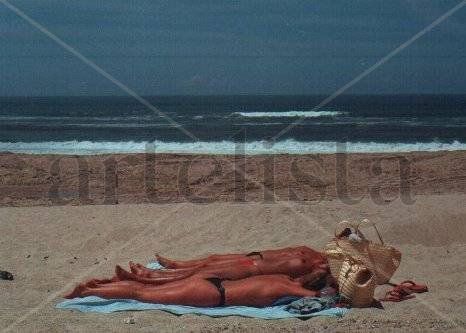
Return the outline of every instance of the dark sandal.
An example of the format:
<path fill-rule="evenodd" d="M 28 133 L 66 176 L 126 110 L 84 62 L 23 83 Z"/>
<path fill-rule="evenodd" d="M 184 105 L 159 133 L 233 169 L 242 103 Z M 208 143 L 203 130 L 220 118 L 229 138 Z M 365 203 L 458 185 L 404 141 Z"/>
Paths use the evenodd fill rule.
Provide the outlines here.
<path fill-rule="evenodd" d="M 13 274 L 9 272 L 5 271 L 0 271 L 0 279 L 5 280 L 13 280 L 14 278 Z"/>

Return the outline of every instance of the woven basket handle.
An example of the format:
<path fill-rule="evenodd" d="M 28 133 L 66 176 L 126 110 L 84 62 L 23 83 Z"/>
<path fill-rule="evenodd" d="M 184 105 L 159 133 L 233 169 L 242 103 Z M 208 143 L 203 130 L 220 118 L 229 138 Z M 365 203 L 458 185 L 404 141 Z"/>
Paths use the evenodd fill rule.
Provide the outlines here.
<path fill-rule="evenodd" d="M 370 221 L 367 219 L 363 219 L 357 224 L 357 228 L 356 229 L 358 233 L 361 237 L 365 238 L 365 237 L 359 230 L 360 226 L 372 226 L 376 232 L 377 235 L 382 246 L 383 244 L 384 246 L 384 242 L 379 231 L 378 230 L 375 223 Z"/>
<path fill-rule="evenodd" d="M 359 230 L 361 226 L 372 226 L 375 230 L 381 244 L 384 245 L 384 242 L 377 228 L 375 223 L 368 220 L 368 219 L 364 219 L 357 223 L 352 223 L 346 220 L 344 220 L 336 224 L 335 231 L 334 230 L 335 239 L 338 239 L 338 230 L 344 227 L 345 228 L 350 227 L 348 228 L 353 228 L 356 233 L 363 239 L 367 239 L 361 231 Z"/>
<path fill-rule="evenodd" d="M 337 240 L 338 236 L 338 230 L 340 229 L 344 230 L 344 228 L 353 228 L 357 233 L 359 224 L 354 224 L 346 220 L 344 220 L 338 223 L 337 224 L 334 231 L 334 235 Z"/>

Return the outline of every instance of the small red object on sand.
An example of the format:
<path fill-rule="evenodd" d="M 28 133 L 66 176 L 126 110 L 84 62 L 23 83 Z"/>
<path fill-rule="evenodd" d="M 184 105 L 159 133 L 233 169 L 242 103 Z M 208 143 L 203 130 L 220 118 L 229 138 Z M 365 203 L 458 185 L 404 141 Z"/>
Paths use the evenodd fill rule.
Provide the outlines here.
<path fill-rule="evenodd" d="M 428 290 L 427 286 L 423 284 L 417 284 L 411 280 L 407 280 L 397 285 L 391 290 L 387 292 L 384 298 L 380 299 L 382 301 L 387 301 L 398 302 L 409 299 L 416 297 L 412 293 L 420 293 L 427 292 Z"/>

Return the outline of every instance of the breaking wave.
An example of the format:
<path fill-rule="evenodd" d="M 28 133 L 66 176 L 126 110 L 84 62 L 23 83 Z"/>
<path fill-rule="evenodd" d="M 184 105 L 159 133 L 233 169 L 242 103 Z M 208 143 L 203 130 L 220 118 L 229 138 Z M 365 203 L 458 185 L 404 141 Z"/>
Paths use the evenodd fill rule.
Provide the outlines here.
<path fill-rule="evenodd" d="M 260 118 L 283 117 L 302 117 L 307 118 L 328 117 L 332 117 L 341 115 L 344 113 L 337 111 L 286 111 L 282 112 L 236 112 L 232 115 L 243 116 L 241 117 Z"/>
<path fill-rule="evenodd" d="M 149 142 L 145 141 L 139 142 L 132 141 L 122 142 L 116 142 L 106 141 L 102 142 L 80 141 L 21 142 L 0 142 L 0 152 L 7 152 L 37 154 L 67 154 L 86 155 L 120 153 L 170 153 L 193 154 L 227 154 L 244 153 L 248 155 L 269 154 L 306 154 L 319 153 L 328 154 L 337 152 L 360 153 L 392 152 L 431 151 L 443 151 L 466 150 L 466 143 L 461 143 L 457 141 L 446 143 L 437 142 L 399 143 L 355 142 L 348 142 L 341 144 L 325 141 L 301 142 L 292 139 L 288 139 L 271 144 L 266 141 L 256 141 L 248 142 L 243 145 L 230 141 L 206 142 L 169 142 L 157 141 Z"/>

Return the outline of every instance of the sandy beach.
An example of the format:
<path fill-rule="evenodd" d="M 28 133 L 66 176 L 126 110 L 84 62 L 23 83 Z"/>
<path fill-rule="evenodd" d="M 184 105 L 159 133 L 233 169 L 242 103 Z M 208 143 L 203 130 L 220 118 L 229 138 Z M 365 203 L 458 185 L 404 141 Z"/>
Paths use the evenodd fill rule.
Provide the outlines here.
<path fill-rule="evenodd" d="M 217 202 L 272 202 L 276 200 L 307 202 L 325 201 L 337 199 L 348 204 L 355 204 L 364 196 L 382 205 L 399 198 L 409 205 L 414 195 L 425 194 L 466 193 L 466 151 L 434 152 L 358 154 L 274 155 L 244 156 L 218 155 L 134 154 L 99 155 L 95 156 L 77 155 L 32 155 L 0 153 L 0 206 L 64 205 L 132 203 L 163 203 L 186 202 L 202 203 Z"/>
<path fill-rule="evenodd" d="M 247 182 L 235 181 L 233 170 L 234 158 L 224 156 L 157 156 L 155 178 L 159 183 L 150 192 L 145 192 L 145 155 L 124 155 L 110 156 L 119 161 L 126 158 L 126 163 L 118 163 L 118 186 L 112 181 L 105 181 L 105 161 L 109 156 L 80 157 L 41 156 L 0 154 L 0 268 L 14 273 L 15 281 L 0 281 L 0 330 L 28 332 L 75 331 L 209 332 L 232 331 L 347 332 L 464 331 L 466 308 L 466 223 L 466 199 L 466 152 L 439 152 L 435 153 L 385 154 L 364 154 L 346 155 L 348 178 L 335 176 L 337 155 L 275 156 L 275 163 L 267 163 L 268 157 L 248 157 L 245 166 Z M 149 262 L 156 252 L 177 258 L 191 258 L 219 252 L 241 252 L 295 245 L 306 245 L 320 250 L 331 237 L 335 223 L 343 219 L 369 218 L 378 224 L 386 242 L 398 247 L 403 253 L 402 264 L 393 278 L 394 282 L 410 279 L 429 285 L 429 292 L 400 303 L 384 303 L 385 309 L 354 309 L 344 318 L 314 318 L 306 321 L 296 320 L 267 321 L 232 317 L 218 319 L 189 315 L 179 317 L 158 311 L 152 311 L 101 315 L 59 310 L 54 307 L 65 291 L 86 278 L 110 276 L 116 263 L 126 265 L 129 260 Z M 185 160 L 194 160 L 189 164 L 187 181 L 177 182 Z M 271 197 L 260 187 L 261 181 L 270 189 L 274 189 L 276 197 Z M 85 160 L 87 167 L 78 172 L 76 166 L 78 160 Z M 57 158 L 62 158 L 59 172 L 51 166 Z M 410 172 L 400 176 L 400 160 L 405 171 L 408 163 Z M 133 316 L 136 324 L 125 324 L 124 319 Z M 381 296 L 387 287 L 377 288 L 377 295 Z M 219 161 L 217 170 L 212 160 Z M 266 171 L 274 164 L 274 172 Z"/>

